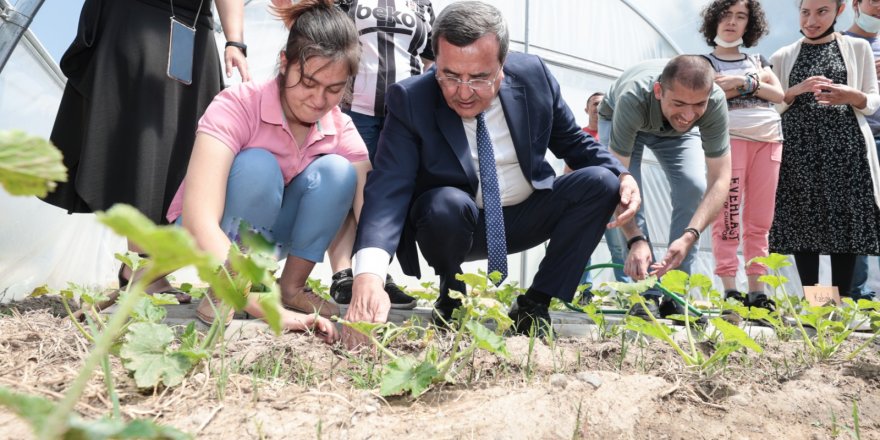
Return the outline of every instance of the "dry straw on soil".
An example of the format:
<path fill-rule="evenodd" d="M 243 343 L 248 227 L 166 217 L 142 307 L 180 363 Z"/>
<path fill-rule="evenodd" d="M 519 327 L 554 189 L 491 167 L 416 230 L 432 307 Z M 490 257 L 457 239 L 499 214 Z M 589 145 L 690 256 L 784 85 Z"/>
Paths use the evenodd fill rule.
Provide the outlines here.
<path fill-rule="evenodd" d="M 708 377 L 686 369 L 670 348 L 657 342 L 628 342 L 623 349 L 619 339 L 596 342 L 585 340 L 558 340 L 552 347 L 537 342 L 530 354 L 528 338 L 508 338 L 509 361 L 486 355 L 478 355 L 456 384 L 431 391 L 414 401 L 408 397 L 379 398 L 374 386 L 364 390 L 359 384 L 369 379 L 369 368 L 376 367 L 369 353 L 353 355 L 297 333 L 277 337 L 259 333 L 250 338 L 229 342 L 198 368 L 178 387 L 138 390 L 117 361 L 112 365 L 124 417 L 151 418 L 205 438 L 397 438 L 739 438 L 829 438 L 836 432 L 848 438 L 845 425 L 852 426 L 852 400 L 859 402 L 862 438 L 880 438 L 880 347 L 871 347 L 856 364 L 807 363 L 800 342 L 765 342 L 765 354 L 735 354 L 726 369 Z M 65 391 L 87 353 L 88 345 L 67 320 L 40 310 L 0 317 L 0 386 L 56 399 Z M 76 410 L 85 417 L 96 418 L 109 413 L 111 406 L 105 395 L 101 371 L 96 371 Z M 0 430 L 4 438 L 31 438 L 30 428 L 6 410 L 0 410 Z M 417 352 L 416 345 L 399 345 L 394 350 Z"/>

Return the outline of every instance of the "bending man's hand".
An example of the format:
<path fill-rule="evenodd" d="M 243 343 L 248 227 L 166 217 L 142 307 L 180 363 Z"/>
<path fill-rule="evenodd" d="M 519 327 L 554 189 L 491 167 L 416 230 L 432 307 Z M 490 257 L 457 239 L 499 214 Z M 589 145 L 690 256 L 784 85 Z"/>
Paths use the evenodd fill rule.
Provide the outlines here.
<path fill-rule="evenodd" d="M 652 253 L 647 241 L 643 240 L 639 240 L 632 244 L 628 252 L 624 267 L 624 273 L 632 279 L 638 281 L 642 280 L 646 278 L 653 259 Z"/>
<path fill-rule="evenodd" d="M 669 271 L 675 269 L 680 266 L 684 259 L 688 254 L 694 244 L 695 240 L 691 234 L 685 233 L 683 236 L 671 243 L 665 256 L 659 261 L 651 266 L 652 272 L 649 274 L 661 277 Z"/>
<path fill-rule="evenodd" d="M 641 198 L 638 186 L 634 178 L 629 174 L 622 174 L 620 177 L 620 201 L 616 209 L 616 213 L 615 218 L 612 222 L 607 224 L 607 229 L 615 228 L 626 223 L 636 215 L 641 203 Z"/>
<path fill-rule="evenodd" d="M 344 319 L 351 322 L 363 322 L 382 323 L 386 322 L 390 308 L 390 300 L 384 289 L 384 281 L 374 274 L 364 273 L 355 277 L 352 288 L 352 299 Z M 344 343 L 348 349 L 353 349 L 363 345 L 369 344 L 369 339 L 359 332 L 343 325 L 342 338 Z"/>

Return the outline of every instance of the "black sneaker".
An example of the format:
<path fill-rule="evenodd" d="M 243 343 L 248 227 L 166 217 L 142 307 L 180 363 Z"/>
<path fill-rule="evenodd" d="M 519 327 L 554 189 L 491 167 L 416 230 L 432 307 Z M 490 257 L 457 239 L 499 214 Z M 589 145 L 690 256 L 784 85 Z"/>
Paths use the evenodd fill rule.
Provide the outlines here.
<path fill-rule="evenodd" d="M 348 268 L 333 274 L 330 289 L 330 295 L 337 304 L 348 304 L 351 302 L 353 281 L 352 269 Z M 417 301 L 415 298 L 409 296 L 398 287 L 390 275 L 386 275 L 386 279 L 385 290 L 389 297 L 392 309 L 412 309 L 416 307 Z"/>
<path fill-rule="evenodd" d="M 750 307 L 757 307 L 766 309 L 772 312 L 775 311 L 776 306 L 774 301 L 770 299 L 762 292 L 749 292 L 748 296 L 746 299 L 746 305 Z"/>
<path fill-rule="evenodd" d="M 459 300 L 447 298 L 443 299 L 438 299 L 434 304 L 434 308 L 432 312 L 432 322 L 437 328 L 446 329 L 450 328 L 453 323 L 454 317 L 453 315 L 455 310 L 459 308 L 463 303 Z"/>
<path fill-rule="evenodd" d="M 351 303 L 353 279 L 352 269 L 348 268 L 338 272 L 332 275 L 332 280 L 329 293 L 337 304 L 347 304 Z"/>
<path fill-rule="evenodd" d="M 741 323 L 743 318 L 733 310 L 728 308 L 723 308 L 720 315 L 722 319 L 730 323 L 737 325 Z M 733 289 L 725 290 L 724 298 L 725 302 L 729 299 L 733 299 L 740 304 L 747 307 L 747 299 L 740 291 Z"/>
<path fill-rule="evenodd" d="M 388 294 L 390 299 L 392 309 L 412 309 L 416 307 L 417 303 L 417 299 L 406 294 L 403 290 L 398 287 L 390 275 L 386 276 L 385 290 Z"/>
<path fill-rule="evenodd" d="M 638 317 L 646 321 L 651 321 L 648 312 L 655 318 L 660 319 L 659 299 L 654 296 L 644 296 L 644 304 L 638 302 L 633 304 L 627 314 L 633 316 Z"/>
<path fill-rule="evenodd" d="M 541 305 L 523 296 L 518 296 L 511 306 L 508 315 L 513 321 L 513 329 L 516 334 L 529 336 L 534 327 L 535 337 L 542 339 L 546 337 L 552 330 L 552 323 L 547 306 Z"/>

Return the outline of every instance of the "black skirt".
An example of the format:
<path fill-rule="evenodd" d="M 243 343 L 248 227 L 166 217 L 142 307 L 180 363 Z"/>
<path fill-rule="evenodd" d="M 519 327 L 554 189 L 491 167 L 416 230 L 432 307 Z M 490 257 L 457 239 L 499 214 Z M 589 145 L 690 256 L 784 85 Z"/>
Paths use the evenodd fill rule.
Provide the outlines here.
<path fill-rule="evenodd" d="M 223 84 L 221 65 L 214 37 L 211 10 L 212 0 L 204 0 L 196 29 L 192 85 L 184 85 L 168 77 L 167 70 L 171 9 L 170 2 L 159 0 L 86 0 L 81 14 L 77 36 L 59 63 L 68 79 L 50 139 L 62 151 L 68 171 L 68 182 L 61 185 L 44 200 L 71 212 L 84 213 L 107 209 L 118 202 L 133 205 L 154 222 L 164 222 L 164 215 L 185 174 L 192 149 L 198 120 Z M 199 0 L 173 0 L 176 18 L 189 26 L 193 24 Z"/>

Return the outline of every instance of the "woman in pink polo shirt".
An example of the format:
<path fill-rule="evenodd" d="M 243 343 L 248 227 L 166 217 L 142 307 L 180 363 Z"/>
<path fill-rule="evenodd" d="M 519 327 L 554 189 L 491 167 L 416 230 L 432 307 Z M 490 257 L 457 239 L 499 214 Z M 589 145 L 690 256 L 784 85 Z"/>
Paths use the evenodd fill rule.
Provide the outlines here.
<path fill-rule="evenodd" d="M 320 261 L 350 210 L 359 215 L 362 199 L 362 189 L 369 166 L 367 149 L 352 122 L 337 107 L 352 76 L 357 72 L 359 57 L 358 35 L 350 19 L 329 0 L 307 0 L 275 10 L 291 28 L 286 47 L 281 53 L 279 75 L 270 81 L 244 83 L 221 92 L 214 100 L 199 123 L 195 144 L 184 183 L 169 208 L 168 221 L 178 221 L 193 234 L 200 247 L 224 259 L 242 221 L 276 243 L 279 254 L 288 258 L 279 282 L 284 306 L 302 313 L 282 310 L 282 319 L 286 329 L 296 331 L 316 330 L 328 344 L 337 339 L 335 325 L 325 318 L 338 313 L 337 305 L 323 301 L 303 286 L 316 262 Z M 210 322 L 215 314 L 207 297 L 196 310 L 200 319 Z M 244 310 L 258 317 L 265 315 L 259 305 L 252 300 Z"/>

